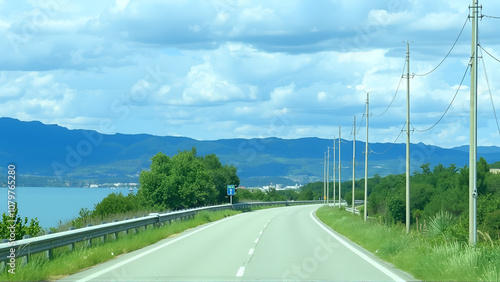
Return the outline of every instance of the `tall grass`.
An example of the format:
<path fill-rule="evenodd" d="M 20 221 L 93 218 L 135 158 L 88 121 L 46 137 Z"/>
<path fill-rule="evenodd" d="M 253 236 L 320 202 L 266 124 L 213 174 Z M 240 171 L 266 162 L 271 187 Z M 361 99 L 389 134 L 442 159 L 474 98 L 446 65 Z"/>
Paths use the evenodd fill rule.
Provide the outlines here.
<path fill-rule="evenodd" d="M 436 218 L 436 225 L 433 231 L 443 239 L 439 240 L 435 236 L 431 236 L 414 231 L 407 235 L 403 225 L 386 226 L 372 221 L 367 223 L 360 217 L 351 213 L 328 207 L 322 207 L 317 212 L 318 218 L 338 232 L 342 234 L 384 260 L 393 264 L 398 268 L 412 274 L 416 279 L 438 281 L 500 281 L 500 242 L 488 243 L 479 243 L 475 246 L 471 246 L 467 243 L 457 241 L 443 236 L 447 229 L 442 227 L 448 224 L 451 219 L 444 214 L 440 218 Z M 442 225 L 438 227 L 438 221 L 442 221 Z"/>
<path fill-rule="evenodd" d="M 224 210 L 215 212 L 203 211 L 195 215 L 193 219 L 182 221 L 174 221 L 170 224 L 156 228 L 140 229 L 136 234 L 133 230 L 127 234 L 121 232 L 117 240 L 112 239 L 111 236 L 107 236 L 105 244 L 100 237 L 93 239 L 90 248 L 85 241 L 77 243 L 73 251 L 69 251 L 68 247 L 61 247 L 53 250 L 53 257 L 50 261 L 45 258 L 45 254 L 41 253 L 32 255 L 28 264 L 22 266 L 21 258 L 16 261 L 16 274 L 11 274 L 7 272 L 8 267 L 0 273 L 0 281 L 37 281 L 56 280 L 103 262 L 110 260 L 119 255 L 139 249 L 194 227 L 240 213 L 239 211 L 229 210 Z"/>

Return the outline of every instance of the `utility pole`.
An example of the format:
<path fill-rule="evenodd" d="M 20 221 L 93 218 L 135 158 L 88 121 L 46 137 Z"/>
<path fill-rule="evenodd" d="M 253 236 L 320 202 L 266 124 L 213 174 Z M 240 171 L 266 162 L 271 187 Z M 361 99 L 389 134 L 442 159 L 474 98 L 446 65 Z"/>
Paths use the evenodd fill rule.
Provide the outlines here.
<path fill-rule="evenodd" d="M 329 205 L 329 164 L 330 156 L 329 151 L 330 153 L 330 147 L 328 147 L 327 152 L 327 170 L 326 168 L 327 174 L 327 181 L 326 200 L 326 204 Z"/>
<path fill-rule="evenodd" d="M 326 152 L 324 152 L 324 157 L 323 161 L 324 167 L 323 165 L 324 169 L 324 200 L 323 198 L 324 202 L 325 205 L 326 195 Z"/>
<path fill-rule="evenodd" d="M 366 132 L 365 153 L 365 181 L 364 202 L 364 221 L 368 220 L 367 219 L 367 200 L 368 180 L 368 140 L 369 120 L 369 93 L 367 93 L 366 110 Z"/>
<path fill-rule="evenodd" d="M 352 212 L 354 215 L 355 191 L 355 151 L 356 133 L 356 118 L 354 115 L 353 132 L 353 167 L 352 186 Z"/>
<path fill-rule="evenodd" d="M 339 210 L 341 206 L 341 126 L 339 126 L 339 142 L 338 140 L 339 148 L 339 158 L 338 156 L 339 164 L 339 189 L 338 193 L 339 205 Z"/>
<path fill-rule="evenodd" d="M 483 7 L 478 5 L 478 0 L 473 0 L 472 6 L 469 8 L 472 8 L 472 33 L 471 54 L 472 58 L 471 77 L 470 100 L 470 135 L 469 158 L 469 243 L 473 245 L 477 243 L 477 85 L 478 73 L 477 69 L 478 57 L 478 27 L 479 9 Z"/>
<path fill-rule="evenodd" d="M 335 194 L 336 190 L 336 155 L 336 151 L 335 153 L 336 147 L 335 141 L 335 137 L 334 135 L 333 144 L 333 203 L 335 208 L 336 200 Z"/>
<path fill-rule="evenodd" d="M 406 149 L 406 233 L 409 234 L 410 230 L 410 55 L 409 42 L 407 42 L 407 58 L 406 56 L 407 64 L 407 77 L 406 75 L 407 81 L 407 121 L 406 123 L 407 127 L 406 134 L 407 132 Z"/>

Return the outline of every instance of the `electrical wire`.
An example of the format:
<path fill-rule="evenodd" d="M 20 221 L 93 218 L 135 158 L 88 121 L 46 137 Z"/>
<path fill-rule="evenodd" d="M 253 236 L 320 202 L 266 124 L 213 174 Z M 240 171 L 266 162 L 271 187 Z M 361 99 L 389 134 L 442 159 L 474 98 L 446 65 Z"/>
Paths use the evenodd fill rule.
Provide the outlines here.
<path fill-rule="evenodd" d="M 413 74 L 416 76 L 424 76 L 428 75 L 433 72 L 438 68 L 440 67 L 442 63 L 446 60 L 456 45 L 468 21 L 469 17 L 467 15 L 467 17 L 458 36 L 449 51 L 443 59 L 435 68 L 428 72 L 423 74 Z"/>
<path fill-rule="evenodd" d="M 479 44 L 477 45 L 492 58 L 497 61 L 500 62 L 500 59 L 497 58 L 491 54 L 486 50 Z"/>
<path fill-rule="evenodd" d="M 405 61 L 401 77 L 396 90 L 390 103 L 388 107 L 380 114 L 373 114 L 373 116 L 377 116 L 378 117 L 384 115 L 392 105 L 395 99 L 400 87 L 401 83 L 403 80 L 404 75 L 404 71 L 406 67 L 406 59 Z"/>
<path fill-rule="evenodd" d="M 356 135 L 357 134 L 358 136 L 361 129 L 365 119 L 363 118 L 361 118 L 358 128 Z M 363 111 L 362 117 L 366 117 L 366 104 L 365 102 L 365 107 Z"/>
<path fill-rule="evenodd" d="M 420 132 L 425 132 L 430 130 L 436 126 L 444 117 L 447 113 L 457 96 L 463 84 L 465 78 L 469 69 L 469 65 L 470 67 L 469 63 L 460 83 L 459 87 L 458 87 L 456 92 L 452 100 L 448 106 L 446 110 L 436 123 L 435 123 L 430 127 L 424 130 L 421 130 L 414 127 L 412 123 L 411 125 L 412 127 L 415 131 Z"/>
<path fill-rule="evenodd" d="M 500 135 L 500 127 L 499 122 L 497 116 L 495 107 L 492 94 L 488 77 L 485 65 L 484 58 L 482 59 L 483 67 L 483 68 L 487 85 L 490 96 L 490 98 L 492 105 L 494 116 L 496 121 L 497 127 L 499 133 Z M 482 58 L 482 53 L 481 56 Z"/>
<path fill-rule="evenodd" d="M 484 17 L 496 19 L 500 19 L 500 17 L 495 16 L 481 15 Z"/>
<path fill-rule="evenodd" d="M 399 134 L 395 140 L 391 145 L 389 148 L 384 151 L 380 153 L 373 151 L 369 146 L 369 152 L 372 153 L 379 155 L 384 154 L 390 150 L 396 143 L 400 137 L 402 133 L 404 130 L 405 124 L 406 126 L 406 120 L 405 123 L 404 123 L 402 128 L 401 129 Z"/>

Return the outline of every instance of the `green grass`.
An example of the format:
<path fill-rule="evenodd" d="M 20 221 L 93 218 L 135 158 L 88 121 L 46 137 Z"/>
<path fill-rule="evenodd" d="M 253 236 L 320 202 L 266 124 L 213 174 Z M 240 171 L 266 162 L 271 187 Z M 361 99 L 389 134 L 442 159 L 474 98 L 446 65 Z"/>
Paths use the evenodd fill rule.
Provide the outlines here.
<path fill-rule="evenodd" d="M 318 218 L 338 232 L 384 260 L 393 264 L 398 268 L 412 274 L 416 279 L 438 281 L 500 281 L 500 242 L 490 243 L 479 243 L 475 246 L 455 241 L 447 242 L 428 237 L 415 231 L 406 236 L 405 225 L 384 226 L 373 221 L 369 222 L 364 222 L 361 216 L 344 211 L 328 207 L 322 207 L 316 213 Z"/>
<path fill-rule="evenodd" d="M 161 240 L 182 232 L 188 229 L 229 216 L 240 213 L 239 211 L 227 210 L 222 211 L 212 212 L 203 211 L 197 214 L 193 219 L 182 221 L 176 221 L 157 228 L 142 228 L 137 232 L 131 231 L 127 234 L 121 232 L 116 240 L 110 236 L 107 236 L 106 243 L 102 243 L 102 238 L 94 238 L 90 247 L 84 242 L 76 243 L 74 251 L 69 251 L 69 247 L 61 247 L 53 250 L 53 259 L 47 260 L 44 253 L 35 254 L 30 257 L 30 262 L 22 267 L 22 259 L 18 259 L 16 263 L 15 275 L 7 273 L 8 267 L 0 273 L 0 281 L 36 281 L 57 280 L 69 275 L 112 259 L 119 255 L 133 251 L 155 243 Z"/>

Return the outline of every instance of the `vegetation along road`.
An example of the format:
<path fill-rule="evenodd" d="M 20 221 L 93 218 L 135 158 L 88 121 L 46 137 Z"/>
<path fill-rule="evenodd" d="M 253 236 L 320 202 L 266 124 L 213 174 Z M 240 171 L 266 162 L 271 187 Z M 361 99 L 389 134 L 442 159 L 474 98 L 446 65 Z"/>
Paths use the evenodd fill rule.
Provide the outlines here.
<path fill-rule="evenodd" d="M 64 281 L 108 281 L 125 280 L 134 281 L 173 280 L 177 281 L 222 280 L 240 281 L 251 280 L 283 280 L 287 281 L 302 280 L 368 280 L 373 281 L 414 280 L 410 276 L 396 269 L 345 239 L 320 222 L 315 215 L 318 205 L 274 208 L 244 213 L 189 230 L 177 236 L 172 237 L 140 250 L 126 254 L 110 261 L 65 278 Z"/>

